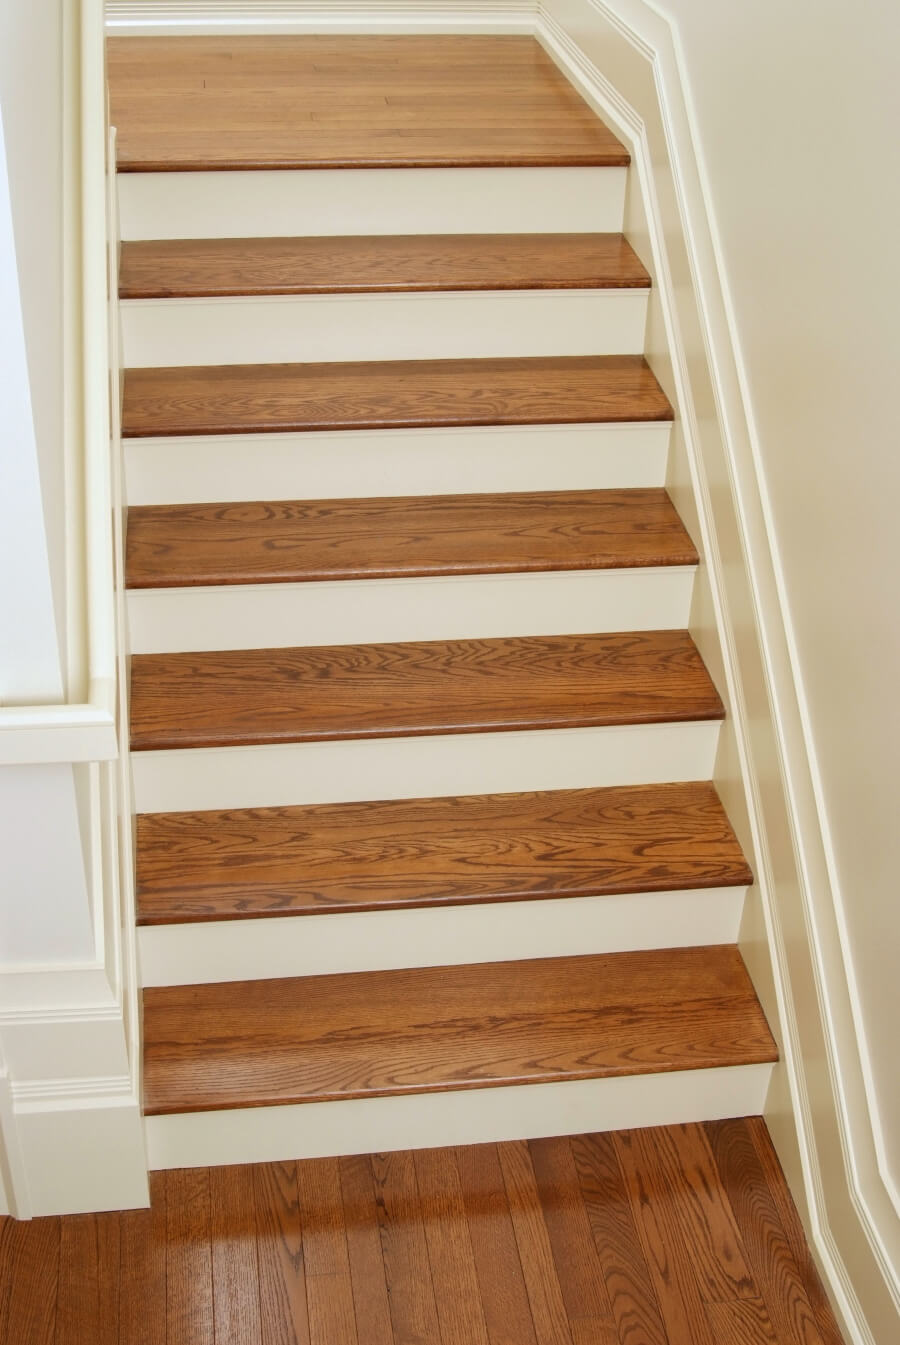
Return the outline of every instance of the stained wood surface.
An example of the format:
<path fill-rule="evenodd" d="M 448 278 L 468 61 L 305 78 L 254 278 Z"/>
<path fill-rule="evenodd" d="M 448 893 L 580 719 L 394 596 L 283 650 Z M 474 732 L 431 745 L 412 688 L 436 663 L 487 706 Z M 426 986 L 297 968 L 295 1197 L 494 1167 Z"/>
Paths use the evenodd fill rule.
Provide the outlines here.
<path fill-rule="evenodd" d="M 329 646 L 133 656 L 131 667 L 131 744 L 133 751 L 251 744 L 717 719 L 724 717 L 723 705 L 688 633 L 668 630 L 654 632 Z"/>
<path fill-rule="evenodd" d="M 633 489 L 534 493 L 166 505 L 131 508 L 128 517 L 126 572 L 128 588 L 140 588 L 614 568 L 696 564 L 698 554 L 664 489 Z"/>
<path fill-rule="evenodd" d="M 586 423 L 670 420 L 672 408 L 644 359 L 636 354 L 575 357 L 550 357 L 169 367 L 126 370 L 124 383 L 123 432 L 126 437 L 173 436 L 503 424 Z"/>
<path fill-rule="evenodd" d="M 629 153 L 584 102 L 533 38 L 525 36 L 282 36 L 113 38 L 107 44 L 112 123 L 118 128 L 119 171 L 285 168 L 625 165 Z"/>
<path fill-rule="evenodd" d="M 122 299 L 258 295 L 485 290 L 635 288 L 650 286 L 650 276 L 622 234 L 523 234 L 486 234 L 195 239 L 127 241 L 120 247 L 119 292 Z"/>
<path fill-rule="evenodd" d="M 144 994 L 144 1107 L 150 1115 L 663 1072 L 775 1060 L 776 1048 L 737 949 L 724 945 L 539 960 L 145 989 Z"/>
<path fill-rule="evenodd" d="M 693 783 L 258 809 L 138 815 L 136 844 L 139 924 L 155 924 L 444 905 L 748 884 L 753 878 L 711 783 Z"/>
<path fill-rule="evenodd" d="M 527 1142 L 260 1165 L 243 1169 L 152 1174 L 150 1210 L 0 1223 L 0 1340 L 31 1345 L 114 1340 L 120 1345 L 185 1345 L 198 1339 L 230 1345 L 485 1345 L 708 1345 L 842 1345 L 763 1120 L 756 1118 Z M 209 1277 L 182 1282 L 183 1249 L 174 1232 L 166 1238 L 167 1210 L 180 1207 L 209 1181 L 225 1181 L 232 1193 L 195 1235 L 198 1263 L 234 1269 L 224 1297 L 214 1296 L 209 1330 L 190 1336 L 167 1318 L 167 1265 L 179 1286 L 185 1322 L 205 1320 Z M 341 1319 L 343 1334 L 323 1335 L 321 1310 L 309 1306 L 305 1287 L 314 1280 L 324 1313 L 346 1312 L 346 1297 L 326 1300 L 349 1267 L 353 1320 Z M 733 1281 L 733 1254 L 749 1272 L 731 1295 L 704 1299 L 711 1277 L 725 1288 Z M 236 1335 L 235 1295 L 254 1334 Z M 74 1248 L 83 1280 L 72 1274 Z"/>

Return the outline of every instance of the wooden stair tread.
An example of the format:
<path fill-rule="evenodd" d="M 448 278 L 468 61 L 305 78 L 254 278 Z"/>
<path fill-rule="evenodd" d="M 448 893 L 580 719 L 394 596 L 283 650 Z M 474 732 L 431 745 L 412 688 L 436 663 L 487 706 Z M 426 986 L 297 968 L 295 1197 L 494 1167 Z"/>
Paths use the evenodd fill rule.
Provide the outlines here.
<path fill-rule="evenodd" d="M 567 81 L 534 38 L 526 36 L 438 36 L 281 35 L 111 38 L 107 43 L 111 120 L 118 130 L 118 170 L 153 171 L 295 168 L 626 165 L 628 152 Z"/>
<path fill-rule="evenodd" d="M 118 289 L 122 299 L 296 294 L 305 295 L 382 292 L 550 289 L 648 288 L 650 276 L 622 234 L 556 234 L 504 234 L 153 240 L 122 243 Z"/>
<path fill-rule="evenodd" d="M 148 925 L 564 897 L 747 885 L 753 878 L 713 786 L 705 781 L 656 785 L 256 809 L 138 815 L 136 843 L 139 924 Z"/>
<path fill-rule="evenodd" d="M 726 945 L 444 967 L 145 989 L 144 994 L 144 1111 L 153 1114 L 233 1108 L 664 1072 L 774 1061 L 777 1051 L 737 948 Z"/>
<path fill-rule="evenodd" d="M 448 426 L 587 423 L 671 420 L 671 406 L 643 357 L 635 355 L 511 358 L 170 367 L 127 369 L 124 382 L 123 433 L 126 437 L 173 436 Z"/>
<path fill-rule="evenodd" d="M 235 503 L 132 507 L 128 516 L 126 573 L 129 588 L 169 587 L 614 568 L 696 564 L 697 553 L 664 489 L 647 489 Z"/>
<path fill-rule="evenodd" d="M 613 725 L 722 718 L 723 705 L 688 633 L 666 630 L 652 632 L 420 642 L 137 655 L 132 658 L 131 705 L 132 749 L 143 750 L 473 732 Z"/>

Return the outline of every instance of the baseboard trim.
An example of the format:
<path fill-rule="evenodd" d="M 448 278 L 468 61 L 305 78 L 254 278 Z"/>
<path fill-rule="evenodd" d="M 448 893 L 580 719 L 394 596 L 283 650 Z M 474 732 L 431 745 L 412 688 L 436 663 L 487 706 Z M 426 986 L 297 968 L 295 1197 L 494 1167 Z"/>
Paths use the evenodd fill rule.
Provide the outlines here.
<path fill-rule="evenodd" d="M 537 0 L 493 0 L 485 5 L 475 0 L 442 0 L 427 6 L 412 0 L 392 0 L 388 3 L 368 0 L 334 0 L 329 4 L 307 0 L 265 0 L 257 5 L 241 0 L 106 0 L 106 26 L 111 36 L 320 33 L 417 33 L 440 32 L 480 33 L 532 33 L 538 8 Z"/>

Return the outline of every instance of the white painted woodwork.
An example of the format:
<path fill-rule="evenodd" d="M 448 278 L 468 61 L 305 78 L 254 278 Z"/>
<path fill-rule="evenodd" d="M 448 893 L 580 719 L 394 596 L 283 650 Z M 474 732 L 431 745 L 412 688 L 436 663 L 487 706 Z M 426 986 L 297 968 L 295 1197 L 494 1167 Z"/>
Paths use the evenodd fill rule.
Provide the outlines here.
<path fill-rule="evenodd" d="M 773 1066 L 758 1064 L 591 1080 L 512 1086 L 256 1108 L 151 1116 L 145 1121 L 150 1169 L 269 1161 L 508 1140 L 672 1124 L 758 1114 L 764 1104 Z"/>
<path fill-rule="evenodd" d="M 132 653 L 182 652 L 319 645 L 586 633 L 606 631 L 684 629 L 689 617 L 694 566 L 382 580 L 359 580 L 132 590 L 128 597 Z"/>
<path fill-rule="evenodd" d="M 471 168 L 300 170 L 120 173 L 119 182 L 122 238 L 127 239 L 458 233 L 556 232 L 618 232 L 622 226 L 626 169 L 614 167 L 475 169 Z"/>
<path fill-rule="evenodd" d="M 307 915 L 140 927 L 138 935 L 142 984 L 148 987 L 475 963 L 735 943 L 746 889 L 733 887 L 490 903 L 414 909 Z"/>
<path fill-rule="evenodd" d="M 685 722 L 591 728 L 472 733 L 236 747 L 133 752 L 132 757 L 136 812 L 183 811 L 540 790 L 710 779 L 720 727 L 718 721 Z"/>
<path fill-rule="evenodd" d="M 558 290 L 192 298 L 168 298 L 124 301 L 121 308 L 125 367 L 234 364 L 637 354 L 643 352 L 648 290 L 644 289 L 596 289 L 592 290 Z"/>
<path fill-rule="evenodd" d="M 384 430 L 127 439 L 125 445 L 127 495 L 130 505 L 304 498 L 309 499 L 486 492 L 620 488 L 664 485 L 671 426 L 668 422 Z"/>

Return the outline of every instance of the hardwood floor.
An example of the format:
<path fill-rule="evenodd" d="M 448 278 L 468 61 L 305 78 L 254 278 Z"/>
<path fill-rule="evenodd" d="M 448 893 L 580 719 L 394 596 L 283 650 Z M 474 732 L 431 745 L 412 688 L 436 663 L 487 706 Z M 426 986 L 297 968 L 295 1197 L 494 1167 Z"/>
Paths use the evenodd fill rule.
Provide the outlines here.
<path fill-rule="evenodd" d="M 457 426 L 596 423 L 671 420 L 672 408 L 644 358 L 636 355 L 506 358 L 286 364 L 184 366 L 127 369 L 124 377 L 123 432 L 126 437 L 146 437 Z"/>
<path fill-rule="evenodd" d="M 131 508 L 128 515 L 126 573 L 128 588 L 244 584 L 325 580 L 696 565 L 697 551 L 664 489 L 659 488 L 441 496 L 187 504 Z"/>
<path fill-rule="evenodd" d="M 119 171 L 167 171 L 207 169 L 506 166 L 615 166 L 630 162 L 626 149 L 588 107 L 536 41 L 529 36 L 280 36 L 270 37 L 160 37 L 112 38 L 108 43 L 112 123 L 117 126 Z"/>
<path fill-rule="evenodd" d="M 154 924 L 462 904 L 476 902 L 740 886 L 753 878 L 713 786 L 706 782 L 655 785 L 272 808 L 137 815 L 136 845 L 139 924 Z"/>
<path fill-rule="evenodd" d="M 649 288 L 650 276 L 623 234 L 552 234 L 495 234 L 301 237 L 237 239 L 186 239 L 123 242 L 121 250 L 119 292 L 122 299 L 251 295 L 540 289 Z"/>
<path fill-rule="evenodd" d="M 479 1345 L 840 1345 L 841 1337 L 812 1261 L 764 1123 L 756 1117 L 693 1125 L 445 1149 L 151 1174 L 151 1210 L 0 1223 L 0 1339 L 13 1345 Z"/>
<path fill-rule="evenodd" d="M 436 641 L 135 655 L 131 664 L 131 746 L 134 751 L 401 736 L 711 720 L 724 717 L 723 704 L 688 632 L 666 630 L 589 635 Z"/>

